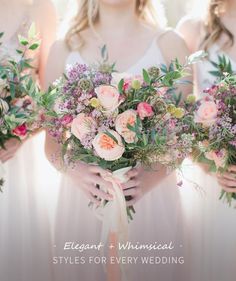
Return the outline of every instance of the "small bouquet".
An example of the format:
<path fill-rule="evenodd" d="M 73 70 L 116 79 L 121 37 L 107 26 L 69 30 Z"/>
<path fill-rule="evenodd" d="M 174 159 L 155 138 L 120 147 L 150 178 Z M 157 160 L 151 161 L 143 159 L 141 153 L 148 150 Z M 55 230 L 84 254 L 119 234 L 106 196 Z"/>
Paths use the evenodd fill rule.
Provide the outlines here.
<path fill-rule="evenodd" d="M 76 64 L 68 68 L 67 73 L 53 84 L 46 94 L 40 94 L 37 98 L 38 103 L 44 111 L 44 121 L 42 126 L 48 129 L 49 133 L 62 145 L 62 154 L 66 166 L 81 161 L 99 166 L 110 171 L 111 175 L 106 179 L 113 183 L 116 194 L 112 194 L 114 198 L 119 198 L 122 209 L 126 208 L 126 201 L 131 199 L 124 197 L 120 187 L 121 178 L 127 170 L 140 164 L 150 167 L 158 163 L 162 164 L 171 169 L 177 168 L 183 159 L 192 152 L 193 143 L 195 138 L 191 131 L 191 125 L 194 119 L 181 104 L 181 95 L 177 94 L 176 85 L 182 78 L 186 76 L 189 65 L 195 62 L 202 54 L 188 58 L 186 65 L 180 65 L 176 59 L 168 68 L 162 65 L 162 69 L 155 67 L 143 71 L 142 75 L 135 76 L 127 74 L 121 74 L 113 72 L 113 67 L 92 67 L 82 64 Z M 131 220 L 134 212 L 133 207 L 128 207 L 127 215 Z M 116 200 L 112 202 L 102 201 L 100 209 L 107 207 Z"/>
<path fill-rule="evenodd" d="M 203 98 L 198 101 L 194 110 L 195 122 L 198 126 L 197 132 L 197 139 L 199 140 L 198 147 L 197 160 L 206 164 L 209 166 L 209 170 L 213 172 L 225 172 L 230 165 L 236 165 L 236 76 L 233 74 L 231 65 L 227 61 L 225 57 L 219 57 L 219 64 L 213 63 L 213 64 L 218 70 L 210 72 L 217 77 L 217 82 L 208 89 L 205 89 Z M 220 199 L 225 198 L 230 206 L 232 199 L 236 199 L 236 193 L 227 193 L 223 190 Z"/>
<path fill-rule="evenodd" d="M 38 89 L 28 71 L 33 67 L 30 65 L 32 60 L 26 57 L 26 52 L 38 49 L 39 44 L 35 39 L 35 27 L 33 24 L 28 33 L 29 38 L 27 39 L 19 35 L 19 40 L 21 48 L 17 50 L 14 59 L 12 56 L 0 58 L 0 149 L 5 149 L 5 144 L 9 139 L 14 138 L 21 140 L 27 137 L 35 128 L 35 117 L 36 115 L 33 98 Z M 0 172 L 0 186 L 3 186 L 3 177 L 2 179 L 3 172 Z M 0 38 L 4 35 L 1 32 Z M 0 170 L 3 170 L 1 166 Z"/>

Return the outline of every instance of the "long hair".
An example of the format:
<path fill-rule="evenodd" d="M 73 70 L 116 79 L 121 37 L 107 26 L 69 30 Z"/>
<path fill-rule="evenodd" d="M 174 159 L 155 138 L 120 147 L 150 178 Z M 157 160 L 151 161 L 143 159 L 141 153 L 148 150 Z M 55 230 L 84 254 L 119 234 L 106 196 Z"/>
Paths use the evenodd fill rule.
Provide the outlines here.
<path fill-rule="evenodd" d="M 226 0 L 210 0 L 208 4 L 208 12 L 205 20 L 205 24 L 206 34 L 203 41 L 203 45 L 205 49 L 207 49 L 212 45 L 218 41 L 223 34 L 227 36 L 227 40 L 225 43 L 224 47 L 228 47 L 233 45 L 234 43 L 234 37 L 230 30 L 224 25 L 221 19 L 222 13 L 224 13 L 225 4 Z"/>
<path fill-rule="evenodd" d="M 96 33 L 94 28 L 94 24 L 98 21 L 99 11 L 99 4 L 98 0 L 80 0 L 78 4 L 78 12 L 71 22 L 70 27 L 67 33 L 65 38 L 67 44 L 69 48 L 72 48 L 73 43 L 73 38 L 78 37 L 79 45 L 75 47 L 80 48 L 83 44 L 83 39 L 80 34 L 84 29 L 90 28 Z M 153 5 L 152 0 L 136 0 L 136 12 L 139 18 L 146 23 L 155 26 L 159 25 L 159 14 L 157 17 L 156 7 Z M 162 9 L 160 16 L 161 15 L 163 25 L 165 24 L 163 19 L 164 17 L 164 13 Z"/>

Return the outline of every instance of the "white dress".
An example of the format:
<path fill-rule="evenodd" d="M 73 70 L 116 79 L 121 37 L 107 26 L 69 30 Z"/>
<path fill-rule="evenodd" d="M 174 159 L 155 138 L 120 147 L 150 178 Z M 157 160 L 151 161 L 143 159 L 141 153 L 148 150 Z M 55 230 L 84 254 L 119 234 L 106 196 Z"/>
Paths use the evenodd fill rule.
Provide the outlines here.
<path fill-rule="evenodd" d="M 195 164 L 188 160 L 183 165 L 183 172 L 185 175 L 184 185 L 181 191 L 185 211 L 188 216 L 192 239 L 191 271 L 191 276 L 190 281 L 196 281 L 200 280 L 215 281 L 221 280 L 228 281 L 235 281 L 236 271 L 235 263 L 236 259 L 236 227 L 235 223 L 236 215 L 236 211 L 232 206 L 231 208 L 225 203 L 219 200 L 221 189 L 214 177 L 206 174 Z M 209 61 L 219 61 L 217 56 L 223 54 L 217 45 L 213 45 L 209 50 L 209 59 L 199 63 L 196 66 L 196 85 L 197 95 L 201 98 L 202 92 L 205 88 L 209 87 L 215 82 L 215 77 L 208 72 L 215 69 Z M 236 62 L 231 61 L 233 69 L 236 69 Z"/>
<path fill-rule="evenodd" d="M 141 265 L 141 256 L 145 257 L 163 257 L 163 263 L 166 263 L 167 257 L 171 256 L 179 258 L 184 257 L 187 264 L 187 257 L 184 252 L 188 242 L 184 240 L 183 233 L 185 229 L 183 222 L 180 197 L 175 173 L 172 173 L 158 186 L 151 192 L 144 197 L 135 205 L 136 213 L 133 220 L 130 224 L 130 236 L 129 241 L 133 243 L 149 244 L 155 242 L 162 243 L 170 243 L 171 240 L 176 249 L 169 251 L 135 251 L 127 252 L 127 256 L 139 257 L 139 263 L 126 266 L 128 279 L 130 281 L 175 281 L 184 280 L 181 275 L 184 270 L 184 265 L 179 264 L 147 265 Z M 98 256 L 101 254 L 97 251 L 89 251 L 81 254 L 77 251 L 63 251 L 64 242 L 73 241 L 80 243 L 90 243 L 95 244 L 100 242 L 101 224 L 95 217 L 88 207 L 88 201 L 79 187 L 71 183 L 69 179 L 64 177 L 61 187 L 59 199 L 55 236 L 56 256 L 72 257 L 79 256 Z M 92 281 L 90 280 L 102 281 L 107 280 L 101 264 L 97 265 L 93 262 L 89 265 L 88 261 L 86 264 L 70 265 L 55 265 L 57 281 L 75 281 L 79 280 L 84 281 Z M 126 72 L 133 74 L 141 74 L 143 68 L 147 68 L 154 65 L 159 66 L 165 62 L 162 54 L 157 45 L 157 38 L 155 38 L 143 57 L 133 66 L 129 68 Z M 67 59 L 67 64 L 73 64 L 77 62 L 85 63 L 78 52 L 71 52 Z"/>
<path fill-rule="evenodd" d="M 3 193 L 0 194 L 0 272 L 2 281 L 49 281 L 53 280 L 52 260 L 52 254 L 53 250 L 52 246 L 48 212 L 45 192 L 49 193 L 55 180 L 52 170 L 44 155 L 44 136 L 42 133 L 24 143 L 13 159 L 4 164 L 5 174 L 5 183 L 3 189 Z M 23 33 L 29 29 L 29 24 L 20 26 L 14 36 L 0 47 L 0 58 L 8 54 L 13 55 L 18 44 L 17 34 L 25 35 Z M 27 15 L 25 22 L 29 23 Z"/>

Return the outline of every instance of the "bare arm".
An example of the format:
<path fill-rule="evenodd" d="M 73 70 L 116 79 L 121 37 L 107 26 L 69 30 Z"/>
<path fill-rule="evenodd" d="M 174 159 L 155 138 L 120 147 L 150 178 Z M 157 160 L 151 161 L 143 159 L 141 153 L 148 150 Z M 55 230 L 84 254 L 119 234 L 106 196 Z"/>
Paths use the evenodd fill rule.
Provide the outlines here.
<path fill-rule="evenodd" d="M 193 53 L 199 50 L 203 36 L 203 27 L 201 21 L 197 19 L 193 19 L 188 17 L 185 17 L 181 19 L 176 28 L 177 31 L 184 40 L 188 48 L 190 53 Z"/>
<path fill-rule="evenodd" d="M 159 39 L 159 43 L 158 43 L 162 51 L 162 53 L 164 57 L 167 64 L 168 65 L 175 59 L 177 58 L 181 64 L 185 64 L 186 63 L 186 59 L 189 55 L 189 51 L 184 41 L 177 33 L 173 31 L 169 31 L 162 35 Z M 185 99 L 187 95 L 193 92 L 193 88 L 192 83 L 193 80 L 192 75 L 192 69 L 190 68 L 189 72 L 189 76 L 185 77 L 183 80 L 191 82 L 188 85 L 184 84 L 179 86 L 178 89 L 183 95 L 183 99 Z"/>
<path fill-rule="evenodd" d="M 46 66 L 51 46 L 55 41 L 56 37 L 57 19 L 55 8 L 51 1 L 45 0 L 35 1 L 34 5 L 32 9 L 32 17 L 36 24 L 38 31 L 39 29 L 39 34 L 41 41 L 39 53 L 38 70 L 40 84 L 43 88 L 46 86 L 45 75 Z"/>
<path fill-rule="evenodd" d="M 63 73 L 65 69 L 65 63 L 68 52 L 67 48 L 63 40 L 58 40 L 51 47 L 46 67 L 45 74 L 45 75 L 43 79 L 45 82 L 45 86 L 48 88 L 52 82 L 53 82 L 60 77 Z M 46 132 L 45 150 L 48 160 L 52 163 L 55 168 L 61 170 L 62 168 L 61 158 L 60 156 L 61 150 L 61 146 L 50 136 L 48 132 Z"/>

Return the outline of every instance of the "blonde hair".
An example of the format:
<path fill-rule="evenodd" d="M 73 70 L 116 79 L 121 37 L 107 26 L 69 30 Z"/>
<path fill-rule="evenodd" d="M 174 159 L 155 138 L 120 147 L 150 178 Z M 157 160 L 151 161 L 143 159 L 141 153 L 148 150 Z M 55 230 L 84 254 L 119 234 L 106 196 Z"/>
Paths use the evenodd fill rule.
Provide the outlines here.
<path fill-rule="evenodd" d="M 90 27 L 95 31 L 94 24 L 98 19 L 99 13 L 98 15 L 99 5 L 98 0 L 80 0 L 79 2 L 78 11 L 77 15 L 73 19 L 65 38 L 67 44 L 69 48 L 72 48 L 73 38 L 79 37 L 79 45 L 77 48 L 81 47 L 83 44 L 83 40 L 80 35 L 82 31 Z M 152 2 L 152 0 L 136 0 L 136 11 L 140 19 L 148 24 L 155 26 L 159 25 L 159 23 L 155 7 Z"/>
<path fill-rule="evenodd" d="M 225 43 L 225 47 L 232 46 L 234 43 L 234 37 L 230 30 L 224 25 L 221 19 L 221 15 L 225 12 L 225 8 L 226 0 L 210 0 L 208 4 L 208 12 L 205 21 L 206 35 L 203 41 L 203 46 L 204 44 L 205 49 L 209 48 L 210 46 L 218 41 L 223 34 L 225 34 L 226 35 L 228 39 Z"/>

